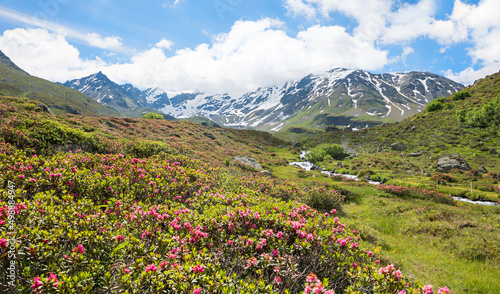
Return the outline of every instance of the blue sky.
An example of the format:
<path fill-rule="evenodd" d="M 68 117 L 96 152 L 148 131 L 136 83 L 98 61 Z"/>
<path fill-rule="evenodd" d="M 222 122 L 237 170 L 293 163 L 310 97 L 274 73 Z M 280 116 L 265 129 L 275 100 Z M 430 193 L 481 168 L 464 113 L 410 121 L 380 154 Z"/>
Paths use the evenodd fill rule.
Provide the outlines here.
<path fill-rule="evenodd" d="M 475 80 L 500 70 L 500 1 L 494 0 L 350 0 L 146 0 L 142 1 L 122 0 L 91 0 L 87 1 L 67 0 L 0 0 L 0 49 L 16 63 L 33 75 L 60 82 L 89 75 L 101 70 L 117 83 L 131 83 L 141 88 L 158 87 L 165 90 L 182 91 L 188 90 L 215 93 L 227 92 L 236 96 L 257 88 L 299 78 L 311 73 L 320 73 L 336 67 L 357 68 L 377 73 L 388 72 L 427 71 L 443 75 L 468 85 Z"/>

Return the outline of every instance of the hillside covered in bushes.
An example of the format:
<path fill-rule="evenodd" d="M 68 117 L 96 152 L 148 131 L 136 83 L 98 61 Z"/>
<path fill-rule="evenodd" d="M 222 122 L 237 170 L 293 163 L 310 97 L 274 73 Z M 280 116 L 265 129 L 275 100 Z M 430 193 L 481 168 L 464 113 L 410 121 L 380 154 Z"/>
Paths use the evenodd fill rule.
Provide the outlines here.
<path fill-rule="evenodd" d="M 53 116 L 43 112 L 41 108 L 25 99 L 2 97 L 0 107 L 0 171 L 3 181 L 0 205 L 0 267 L 9 274 L 0 276 L 0 288 L 15 293 L 338 293 L 449 293 L 448 288 L 427 285 L 400 271 L 390 262 L 380 259 L 375 251 L 362 242 L 360 233 L 343 223 L 342 205 L 352 199 L 352 194 L 326 183 L 322 185 L 301 181 L 294 182 L 240 169 L 231 159 L 236 155 L 253 155 L 267 167 L 279 167 L 286 163 L 273 153 L 263 152 L 263 148 L 284 144 L 266 133 L 205 127 L 188 122 L 173 122 L 158 120 L 96 118 L 73 115 Z"/>

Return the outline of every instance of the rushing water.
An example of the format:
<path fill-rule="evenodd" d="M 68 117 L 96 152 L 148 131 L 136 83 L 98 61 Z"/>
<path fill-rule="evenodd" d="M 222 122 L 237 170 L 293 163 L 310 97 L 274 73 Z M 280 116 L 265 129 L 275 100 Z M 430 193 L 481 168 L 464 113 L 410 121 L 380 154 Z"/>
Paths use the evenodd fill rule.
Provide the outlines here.
<path fill-rule="evenodd" d="M 319 167 L 312 163 L 307 161 L 302 161 L 304 162 L 291 162 L 288 164 L 296 166 L 308 171 L 313 170 L 321 170 L 322 173 L 327 175 L 331 177 L 332 176 L 340 176 L 358 181 L 361 180 L 355 175 L 343 174 L 337 173 L 333 173 L 329 171 L 323 170 L 322 171 Z M 308 152 L 309 151 L 301 151 L 300 153 L 300 157 L 301 159 L 305 159 L 305 157 Z M 380 185 L 382 183 L 368 180 L 368 183 L 376 185 Z"/>
<path fill-rule="evenodd" d="M 500 204 L 496 202 L 486 201 L 473 201 L 467 198 L 455 197 L 452 198 L 457 201 L 467 202 L 467 203 L 483 205 L 490 206 L 499 206 L 500 208 Z"/>
<path fill-rule="evenodd" d="M 454 201 L 460 201 L 469 203 L 474 204 L 490 206 L 500 206 L 500 204 L 496 202 L 488 201 L 473 201 L 467 198 L 453 197 Z M 296 166 L 308 171 L 313 170 L 320 170 L 320 168 L 314 164 L 310 162 L 306 161 L 300 162 L 291 162 L 288 164 Z M 352 175 L 344 174 L 334 173 L 324 170 L 320 171 L 329 176 L 340 176 L 358 181 L 360 180 L 356 175 Z M 304 160 L 308 151 L 300 151 L 300 158 Z M 382 183 L 368 180 L 368 183 L 376 185 L 380 185 Z"/>

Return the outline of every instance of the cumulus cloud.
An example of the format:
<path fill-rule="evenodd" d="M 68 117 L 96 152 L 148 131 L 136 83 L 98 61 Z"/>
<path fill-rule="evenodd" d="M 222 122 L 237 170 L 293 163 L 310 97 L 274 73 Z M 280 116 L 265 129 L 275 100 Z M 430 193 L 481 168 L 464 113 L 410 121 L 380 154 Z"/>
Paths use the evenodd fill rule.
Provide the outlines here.
<path fill-rule="evenodd" d="M 401 45 L 406 47 L 417 39 L 422 37 L 434 40 L 443 46 L 440 52 L 444 54 L 449 47 L 461 43 L 466 44 L 469 55 L 473 61 L 473 65 L 460 73 L 446 72 L 447 76 L 454 78 L 458 81 L 468 84 L 486 73 L 498 72 L 498 65 L 500 58 L 500 17 L 500 0 L 480 0 L 478 4 L 468 4 L 461 0 L 455 0 L 452 13 L 443 19 L 436 19 L 437 0 L 421 0 L 413 3 L 404 3 L 394 0 L 284 0 L 284 5 L 292 15 L 302 15 L 306 17 L 317 16 L 328 18 L 334 11 L 353 18 L 358 22 L 354 30 L 354 36 L 364 41 L 373 42 L 384 45 Z M 399 60 L 404 62 L 408 54 L 404 52 Z"/>
<path fill-rule="evenodd" d="M 389 26 L 383 30 L 382 42 L 391 44 L 411 41 L 418 37 L 428 34 L 432 29 L 433 17 L 436 10 L 434 0 L 423 0 L 414 4 L 405 3 L 395 11 L 390 13 Z"/>
<path fill-rule="evenodd" d="M 314 26 L 300 32 L 295 36 L 290 36 L 285 32 L 284 23 L 278 20 L 266 18 L 258 21 L 237 21 L 230 31 L 214 37 L 212 44 L 202 44 L 196 47 L 179 50 L 171 57 L 166 57 L 163 51 L 155 47 L 134 56 L 129 64 L 109 66 L 105 72 L 116 81 L 132 81 L 139 86 L 144 87 L 156 86 L 168 90 L 181 90 L 190 89 L 210 93 L 226 91 L 233 95 L 240 95 L 264 85 L 271 85 L 302 77 L 310 73 L 319 73 L 336 67 L 359 68 L 374 70 L 382 68 L 387 62 L 388 52 L 375 48 L 372 43 L 357 39 L 347 33 L 344 28 L 336 26 Z"/>
<path fill-rule="evenodd" d="M 173 42 L 164 38 L 165 39 L 163 39 L 157 43 L 156 43 L 155 47 L 162 49 L 169 50 L 171 50 L 171 48 L 174 44 Z"/>
<path fill-rule="evenodd" d="M 13 60 L 32 74 L 55 80 L 80 77 L 101 70 L 113 80 L 119 83 L 129 82 L 141 88 L 159 87 L 165 90 L 194 90 L 209 93 L 217 93 L 225 91 L 233 95 L 240 95 L 253 90 L 260 86 L 271 85 L 302 77 L 311 73 L 320 73 L 335 67 L 358 68 L 373 70 L 381 69 L 388 62 L 387 58 L 388 52 L 376 48 L 372 42 L 364 41 L 349 34 L 342 26 L 313 26 L 293 36 L 287 35 L 284 22 L 276 19 L 265 18 L 258 21 L 237 21 L 229 32 L 216 35 L 210 44 L 202 44 L 194 48 L 186 48 L 176 51 L 174 55 L 167 57 L 164 50 L 171 48 L 172 43 L 164 38 L 151 48 L 133 55 L 128 63 L 108 64 L 99 59 L 85 60 L 80 57 L 78 49 L 69 44 L 63 35 L 52 33 L 43 29 L 18 29 L 5 32 L 0 39 L 0 45 Z"/>
<path fill-rule="evenodd" d="M 365 41 L 372 41 L 377 39 L 385 26 L 386 22 L 391 10 L 392 1 L 382 0 L 352 0 L 348 1 L 342 0 L 284 0 L 285 6 L 290 12 L 296 15 L 303 15 L 309 17 L 316 15 L 322 16 L 324 18 L 329 18 L 330 14 L 334 12 L 339 12 L 355 19 L 359 23 L 355 30 L 355 35 Z"/>
<path fill-rule="evenodd" d="M 114 36 L 110 37 L 104 37 L 104 38 L 100 35 L 96 33 L 87 33 L 86 36 L 86 40 L 90 46 L 91 46 L 102 49 L 120 49 L 122 46 L 122 39 L 118 37 Z"/>
<path fill-rule="evenodd" d="M 456 0 L 452 13 L 443 19 L 436 19 L 436 0 L 424 0 L 403 4 L 395 0 L 284 0 L 284 5 L 292 15 L 309 17 L 328 17 L 333 12 L 339 12 L 356 20 L 357 26 L 350 32 L 345 27 L 329 25 L 314 25 L 300 30 L 294 35 L 289 35 L 287 25 L 279 19 L 263 18 L 256 21 L 236 21 L 229 31 L 213 36 L 211 42 L 172 52 L 173 42 L 163 38 L 147 50 L 133 53 L 127 62 L 112 64 L 98 58 L 85 59 L 80 56 L 78 49 L 69 43 L 74 37 L 65 30 L 58 31 L 55 27 L 43 29 L 18 29 L 7 31 L 0 37 L 0 48 L 23 68 L 35 75 L 58 81 L 81 77 L 101 70 L 118 83 L 131 83 L 142 88 L 157 87 L 167 90 L 193 90 L 208 93 L 226 92 L 236 96 L 263 86 L 281 83 L 291 79 L 297 79 L 311 73 L 320 73 L 336 67 L 356 68 L 368 70 L 382 70 L 386 65 L 396 62 L 405 63 L 409 55 L 416 53 L 412 42 L 421 37 L 432 39 L 442 45 L 441 54 L 458 43 L 466 44 L 468 53 L 474 64 L 462 72 L 443 71 L 448 77 L 467 84 L 482 76 L 498 71 L 500 56 L 500 18 L 500 2 L 493 0 L 482 0 L 475 6 Z M 119 37 L 104 37 L 91 33 L 79 37 L 95 47 L 107 49 L 124 47 Z M 379 46 L 391 46 L 392 50 L 401 49 L 399 57 L 389 59 L 389 51 Z"/>
<path fill-rule="evenodd" d="M 96 33 L 83 33 L 77 30 L 54 23 L 45 19 L 40 19 L 17 11 L 13 11 L 0 6 L 0 16 L 4 18 L 31 26 L 38 27 L 56 33 L 57 35 L 66 36 L 83 42 L 90 46 L 102 49 L 113 50 L 119 52 L 124 52 L 128 50 L 122 47 L 122 39 L 116 36 L 108 37 L 103 37 Z"/>
<path fill-rule="evenodd" d="M 445 22 L 448 26 L 458 28 L 459 36 L 454 39 L 452 34 L 449 34 L 448 43 L 465 41 L 469 44 L 468 53 L 473 62 L 473 65 L 458 73 L 447 71 L 446 76 L 461 82 L 469 84 L 477 79 L 499 71 L 500 67 L 500 37 L 500 20 L 497 15 L 500 15 L 500 2 L 493 0 L 482 0 L 476 5 L 473 4 L 469 5 L 459 0 L 456 0 L 453 11 L 449 19 Z"/>
<path fill-rule="evenodd" d="M 294 15 L 302 15 L 308 18 L 308 19 L 312 19 L 316 17 L 316 9 L 309 4 L 305 3 L 301 0 L 286 0 L 284 3 L 285 7 L 289 12 L 290 13 Z"/>
<path fill-rule="evenodd" d="M 87 60 L 82 59 L 79 55 L 79 50 L 67 42 L 65 35 L 50 32 L 45 29 L 36 29 L 28 28 L 26 29 L 19 28 L 5 31 L 0 37 L 0 49 L 15 62 L 19 66 L 31 74 L 54 81 L 65 81 L 68 79 L 75 78 L 98 71 L 102 66 L 106 66 L 106 63 L 99 59 Z"/>

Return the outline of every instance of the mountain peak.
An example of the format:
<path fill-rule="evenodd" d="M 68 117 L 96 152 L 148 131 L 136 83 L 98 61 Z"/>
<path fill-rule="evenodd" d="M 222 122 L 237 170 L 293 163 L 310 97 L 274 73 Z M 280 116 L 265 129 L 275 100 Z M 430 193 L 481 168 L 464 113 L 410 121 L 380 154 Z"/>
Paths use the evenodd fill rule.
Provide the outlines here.
<path fill-rule="evenodd" d="M 92 75 L 87 78 L 95 78 L 101 80 L 108 80 L 110 81 L 108 77 L 104 74 L 103 75 L 102 71 L 99 71 L 99 72 Z"/>

